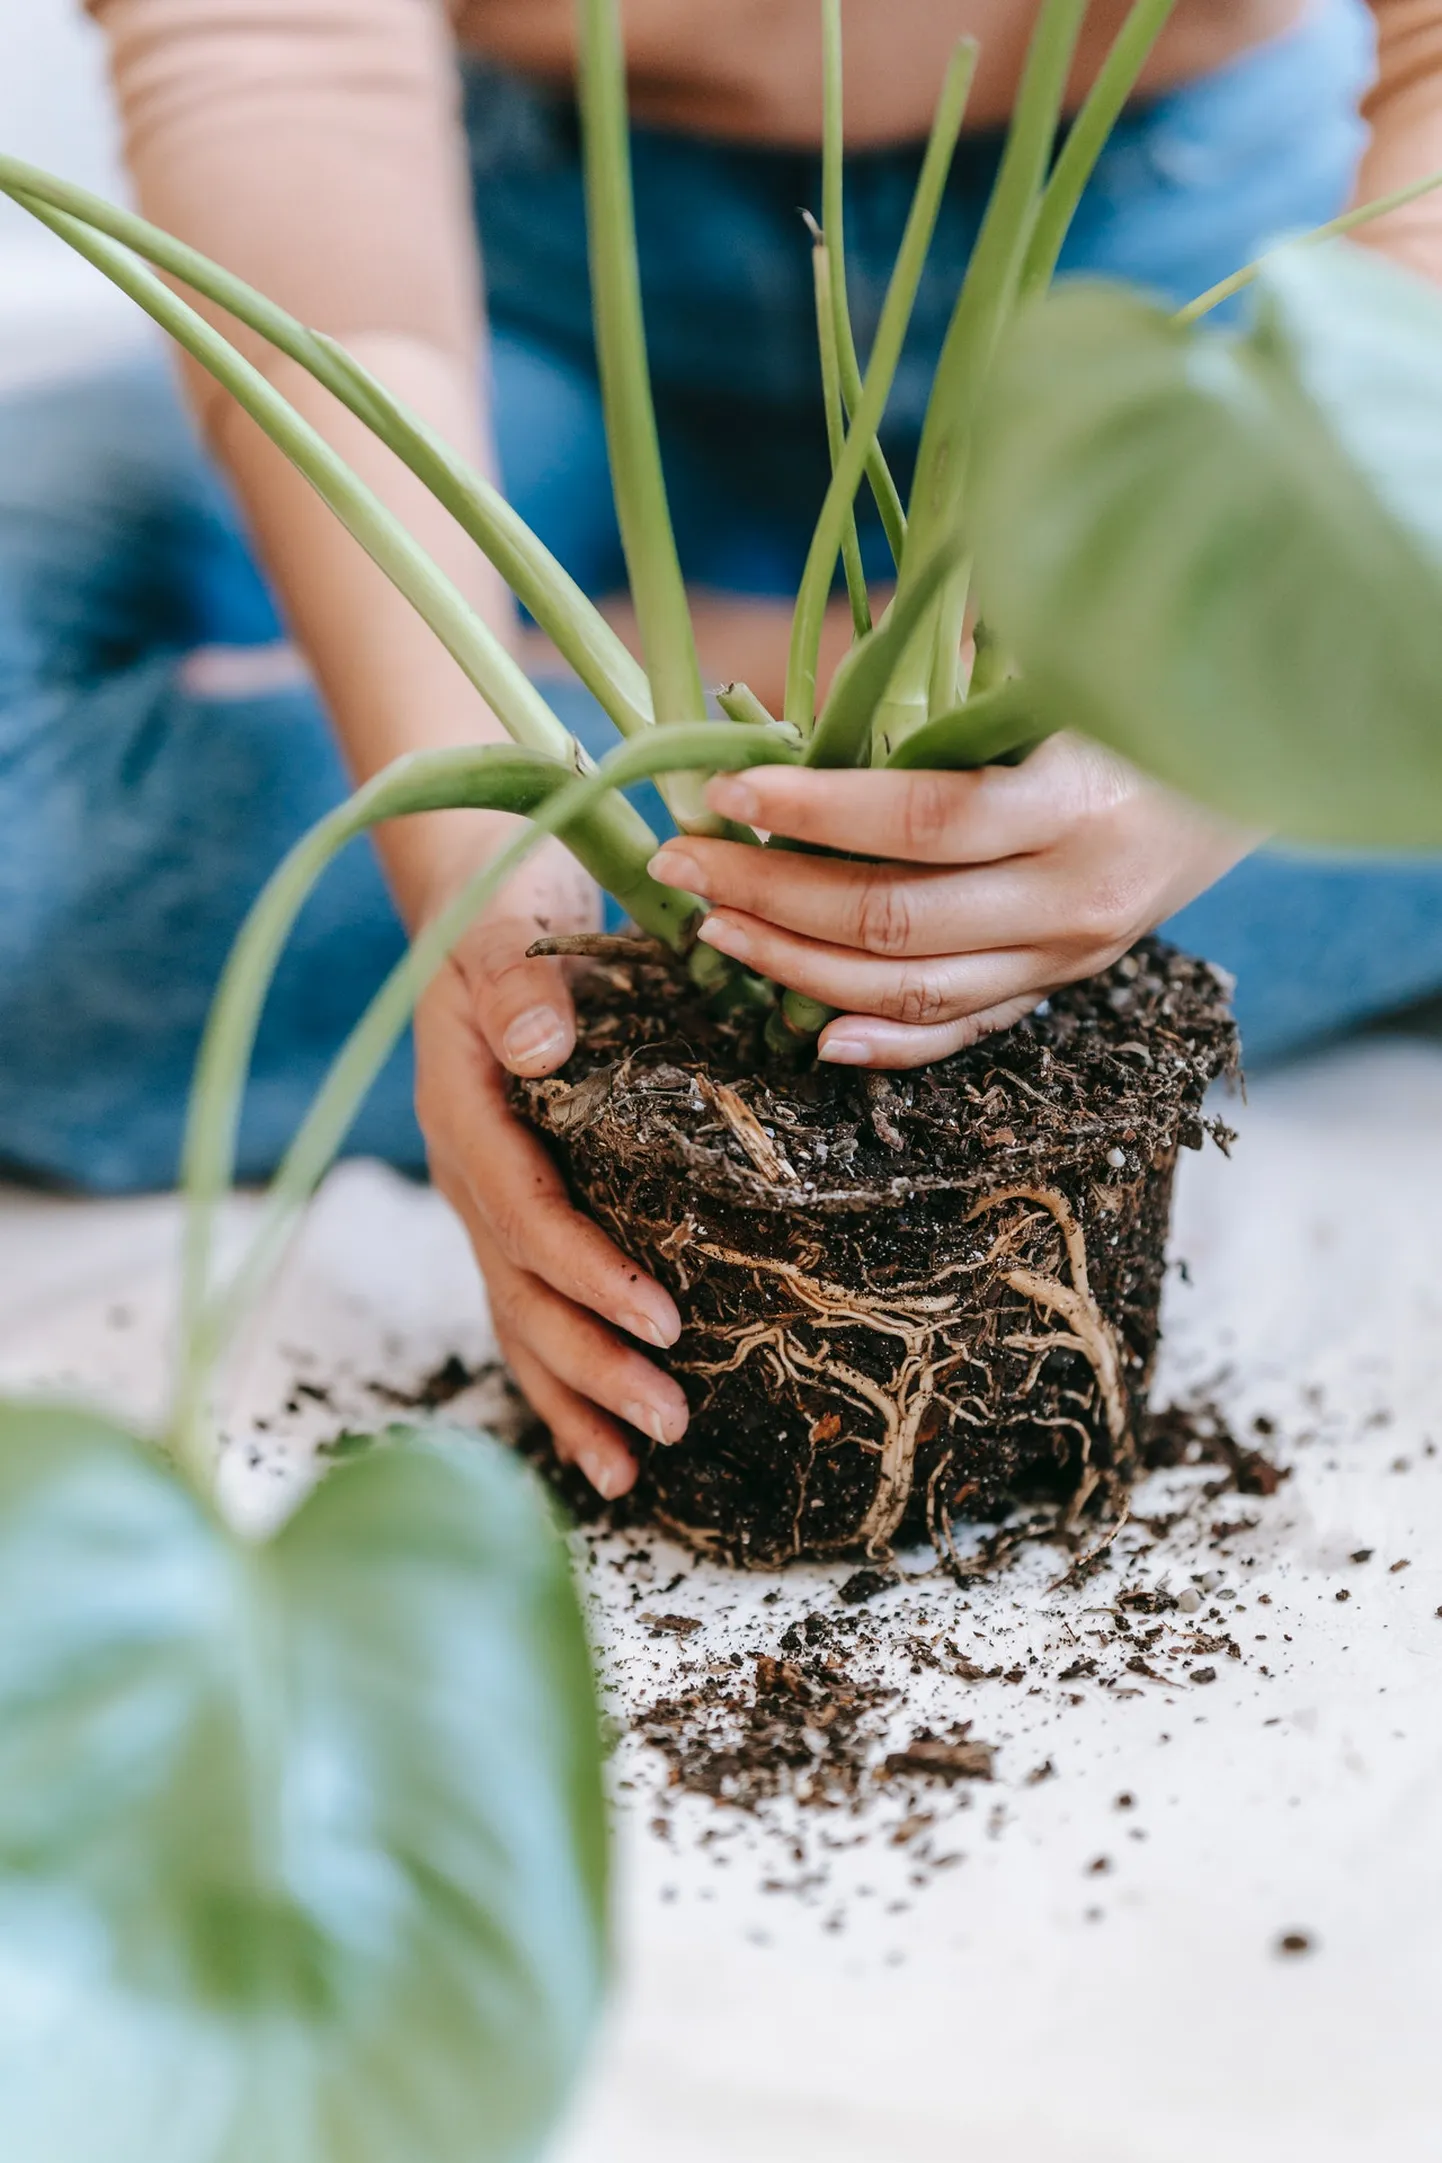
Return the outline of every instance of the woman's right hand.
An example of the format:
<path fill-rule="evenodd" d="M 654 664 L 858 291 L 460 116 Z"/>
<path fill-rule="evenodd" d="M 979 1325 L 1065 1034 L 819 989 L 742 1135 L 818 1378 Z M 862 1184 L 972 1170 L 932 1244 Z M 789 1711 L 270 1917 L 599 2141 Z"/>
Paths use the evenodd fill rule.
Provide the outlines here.
<path fill-rule="evenodd" d="M 574 1011 L 562 963 L 526 957 L 528 946 L 545 933 L 594 927 L 595 894 L 568 854 L 554 846 L 538 853 L 461 942 L 428 989 L 416 1011 L 417 1107 L 434 1181 L 465 1225 L 485 1280 L 500 1350 L 532 1408 L 550 1427 L 560 1459 L 575 1464 L 607 1499 L 628 1491 L 637 1474 L 629 1428 L 667 1445 L 680 1441 L 688 1421 L 682 1389 L 636 1347 L 674 1344 L 682 1324 L 673 1300 L 661 1286 L 622 1255 L 594 1222 L 572 1207 L 560 1172 L 541 1141 L 511 1109 L 507 1075 L 545 1076 L 564 1064 L 575 1043 Z"/>

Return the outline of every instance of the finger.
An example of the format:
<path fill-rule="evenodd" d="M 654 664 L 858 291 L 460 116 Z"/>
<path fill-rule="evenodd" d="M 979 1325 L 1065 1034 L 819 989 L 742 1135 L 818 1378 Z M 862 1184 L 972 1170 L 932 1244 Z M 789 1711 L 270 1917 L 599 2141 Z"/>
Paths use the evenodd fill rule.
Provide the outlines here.
<path fill-rule="evenodd" d="M 498 1132 L 498 1118 L 489 1119 L 479 1147 L 461 1161 L 451 1160 L 450 1174 L 507 1262 L 541 1280 L 571 1303 L 600 1316 L 640 1341 L 661 1349 L 674 1343 L 681 1331 L 681 1315 L 667 1292 L 608 1239 L 597 1224 L 572 1206 L 557 1168 L 538 1138 L 522 1126 L 505 1107 L 505 1132 Z M 443 1172 L 438 1159 L 432 1171 L 439 1184 Z"/>
<path fill-rule="evenodd" d="M 677 1444 L 685 1434 L 690 1410 L 678 1384 L 594 1319 L 531 1278 L 523 1291 L 524 1311 L 513 1313 L 514 1333 L 546 1368 L 575 1392 L 612 1413 L 662 1447 Z"/>
<path fill-rule="evenodd" d="M 818 1057 L 830 1063 L 897 1071 L 927 1065 L 964 1049 L 988 1035 L 1007 1029 L 1038 1006 L 1043 993 L 1021 995 L 1017 998 L 946 1023 L 915 1027 L 862 1015 L 845 1015 L 827 1026 L 818 1042 Z"/>
<path fill-rule="evenodd" d="M 751 768 L 744 776 L 720 776 L 707 787 L 707 804 L 728 816 L 804 842 L 873 859 L 948 865 L 991 862 L 1049 847 L 1073 817 L 1069 776 L 1044 759 L 1046 746 L 1017 768 L 988 768 L 962 773 L 821 770 L 779 766 Z"/>
<path fill-rule="evenodd" d="M 523 1345 L 504 1346 L 514 1379 L 534 1411 L 549 1429 L 560 1461 L 576 1465 L 596 1490 L 608 1501 L 629 1492 L 637 1476 L 637 1464 L 616 1424 L 584 1398 L 553 1376 Z"/>
<path fill-rule="evenodd" d="M 957 871 L 867 863 L 753 848 L 689 836 L 667 844 L 649 866 L 654 877 L 694 893 L 727 910 L 748 914 L 820 942 L 885 956 L 927 956 L 1037 943 L 1065 926 L 1065 896 L 1037 859 Z"/>
<path fill-rule="evenodd" d="M 517 1116 L 508 1101 L 503 1073 L 460 1019 L 454 1027 L 428 1026 L 419 1067 L 417 1097 L 421 1126 L 428 1139 L 433 1177 L 462 1191 L 509 1262 L 542 1278 L 566 1298 L 601 1315 L 640 1340 L 660 1348 L 676 1342 L 682 1324 L 673 1299 L 646 1272 L 625 1257 L 593 1221 L 572 1207 L 558 1168 L 540 1140 Z"/>
<path fill-rule="evenodd" d="M 575 1010 L 560 962 L 548 958 L 527 959 L 527 950 L 543 933 L 535 916 L 491 918 L 458 956 L 478 1026 L 498 1061 L 516 1075 L 539 1076 L 551 1073 L 568 1059 L 575 1044 Z"/>
<path fill-rule="evenodd" d="M 679 1443 L 688 1425 L 689 1409 L 681 1386 L 587 1312 L 559 1296 L 537 1278 L 512 1267 L 496 1251 L 473 1212 L 462 1205 L 461 1212 L 487 1283 L 494 1326 L 510 1345 L 522 1344 L 546 1369 L 576 1393 L 614 1413 L 659 1445 Z"/>
<path fill-rule="evenodd" d="M 699 937 L 759 973 L 831 1007 L 886 1017 L 912 1026 L 955 1020 L 1036 988 L 1040 997 L 1046 971 L 1040 955 L 1030 948 L 998 949 L 983 953 L 889 960 L 804 939 L 756 919 L 713 910 L 701 927 Z"/>

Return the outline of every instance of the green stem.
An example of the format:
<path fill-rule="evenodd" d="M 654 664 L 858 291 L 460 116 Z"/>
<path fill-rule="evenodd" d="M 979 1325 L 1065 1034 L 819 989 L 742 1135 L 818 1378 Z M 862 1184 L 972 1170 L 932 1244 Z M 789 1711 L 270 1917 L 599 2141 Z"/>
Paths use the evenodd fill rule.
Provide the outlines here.
<path fill-rule="evenodd" d="M 748 685 L 738 682 L 721 687 L 716 694 L 717 702 L 726 718 L 740 725 L 778 727 L 788 732 L 792 741 L 799 745 L 801 740 L 798 732 L 790 729 L 788 724 L 779 723 Z"/>
<path fill-rule="evenodd" d="M 964 558 L 945 585 L 936 614 L 932 645 L 931 669 L 927 689 L 927 713 L 932 715 L 949 710 L 962 698 L 962 653 L 970 591 L 970 565 Z"/>
<path fill-rule="evenodd" d="M 33 204 L 32 213 L 122 289 L 222 384 L 282 451 L 437 636 L 513 738 L 524 747 L 575 766 L 581 755 L 578 747 L 506 649 L 451 582 L 378 499 L 255 367 L 241 356 L 203 318 L 127 250 L 63 212 Z"/>
<path fill-rule="evenodd" d="M 1024 684 L 1015 678 L 977 696 L 954 711 L 930 721 L 903 740 L 886 760 L 889 768 L 897 770 L 963 771 L 998 763 L 1025 753 L 1050 732 L 1036 720 Z"/>
<path fill-rule="evenodd" d="M 337 342 L 308 328 L 241 280 L 140 217 L 17 159 L 0 157 L 0 190 L 38 218 L 45 209 L 62 212 L 120 243 L 224 309 L 309 373 L 396 454 L 475 541 L 623 734 L 634 734 L 651 721 L 651 694 L 643 671 L 603 616 L 497 491 Z"/>
<path fill-rule="evenodd" d="M 831 468 L 833 473 L 845 448 L 845 427 L 832 296 L 833 275 L 828 245 L 819 228 L 813 226 L 812 260 L 823 393 Z M 842 533 L 842 559 L 855 635 L 859 639 L 868 635 L 873 626 L 853 506 L 848 512 Z"/>
<path fill-rule="evenodd" d="M 806 751 L 807 765 L 842 769 L 866 763 L 872 729 L 894 672 L 899 667 L 944 580 L 954 567 L 960 544 L 942 549 L 924 576 L 918 578 L 908 593 L 898 596 L 875 631 L 849 651 L 841 665 Z"/>
<path fill-rule="evenodd" d="M 233 1181 L 236 1141 L 246 1078 L 262 1011 L 279 959 L 297 917 L 325 870 L 352 839 L 386 820 L 439 809 L 483 808 L 530 816 L 575 778 L 574 767 L 508 746 L 490 745 L 408 754 L 384 770 L 299 840 L 267 882 L 237 936 L 216 990 L 196 1065 L 183 1154 L 183 1184 L 188 1198 L 182 1272 L 180 1402 L 191 1402 L 205 1366 L 199 1322 L 208 1298 L 216 1210 Z M 610 793 L 571 824 L 566 841 L 581 863 L 642 927 L 678 950 L 684 950 L 700 904 L 651 880 L 644 869 L 657 844 L 656 836 L 624 797 Z"/>
<path fill-rule="evenodd" d="M 1041 199 L 1021 275 L 1022 295 L 1032 294 L 1050 283 L 1070 226 L 1090 179 L 1162 30 L 1174 11 L 1178 0 L 1136 0 L 1071 127 Z"/>
<path fill-rule="evenodd" d="M 1442 187 L 1442 171 L 1438 171 L 1353 209 L 1321 226 L 1291 238 L 1279 246 L 1315 245 L 1344 236 Z M 1180 325 L 1190 325 L 1249 286 L 1260 274 L 1276 250 L 1272 250 L 1219 282 L 1177 312 L 1173 320 Z"/>
<path fill-rule="evenodd" d="M 973 631 L 974 661 L 967 689 L 967 702 L 975 701 L 999 687 L 1006 681 L 1009 663 L 1006 651 L 992 633 L 984 619 L 978 619 Z"/>
<path fill-rule="evenodd" d="M 940 357 L 920 441 L 901 584 L 903 588 L 959 528 L 975 409 L 996 343 L 1017 295 L 1022 267 L 1055 138 L 1086 0 L 1045 0 L 1032 40 L 999 172 Z M 965 567 L 936 609 L 947 635 L 959 618 L 956 603 L 959 591 L 964 615 Z M 918 685 L 931 679 L 934 642 L 918 643 Z"/>
<path fill-rule="evenodd" d="M 706 703 L 687 596 L 670 517 L 648 366 L 634 216 L 624 50 L 617 0 L 578 0 L 579 78 L 595 340 L 616 510 L 656 718 L 666 724 L 702 720 Z M 716 832 L 722 824 L 703 804 L 700 777 L 681 775 L 667 786 L 668 805 L 685 831 Z"/>
<path fill-rule="evenodd" d="M 848 299 L 845 257 L 843 68 L 841 0 L 823 0 L 824 94 L 822 171 L 823 232 L 832 257 L 831 299 L 840 390 L 847 413 L 854 419 L 863 396 L 862 381 Z M 899 569 L 905 545 L 906 521 L 901 498 L 879 443 L 873 439 L 868 451 L 866 472 L 894 561 Z"/>
<path fill-rule="evenodd" d="M 859 401 L 843 454 L 833 473 L 808 554 L 796 605 L 788 663 L 784 718 L 807 735 L 814 725 L 818 655 L 833 570 L 841 549 L 843 534 L 882 418 L 900 356 L 975 71 L 977 47 L 969 38 L 956 47 L 949 65 L 898 257 L 890 280 Z"/>
<path fill-rule="evenodd" d="M 785 1058 L 798 1060 L 809 1051 L 822 1030 L 839 1010 L 794 991 L 787 991 L 766 1024 L 765 1039 L 769 1049 Z"/>
<path fill-rule="evenodd" d="M 401 1036 L 418 998 L 466 929 L 542 839 L 588 821 L 608 794 L 664 771 L 735 771 L 756 764 L 795 761 L 796 751 L 778 732 L 706 723 L 656 729 L 610 753 L 596 772 L 552 786 L 531 812 L 531 824 L 423 929 L 347 1038 L 275 1177 L 255 1240 L 230 1285 L 212 1296 L 207 1285 L 214 1205 L 229 1181 L 238 1098 L 254 1024 L 246 1019 L 264 994 L 264 976 L 308 878 L 318 874 L 317 855 L 336 838 L 352 805 L 335 815 L 297 847 L 247 925 L 245 957 L 233 961 L 223 982 L 224 1018 L 213 1018 L 197 1082 L 186 1168 L 190 1229 L 188 1322 L 172 1425 L 173 1446 L 202 1485 L 209 1486 L 211 1457 L 206 1416 L 209 1376 L 270 1278 L 302 1207 L 332 1159 L 367 1092 Z M 371 785 L 370 808 L 378 818 L 377 800 L 391 784 L 404 808 L 407 776 L 382 775 Z M 515 767 L 505 780 L 517 789 L 539 786 Z M 440 785 L 438 770 L 427 769 L 421 781 L 432 796 Z M 669 896 L 678 914 L 693 906 L 685 896 Z M 494 768 L 498 749 L 491 747 L 486 763 Z"/>

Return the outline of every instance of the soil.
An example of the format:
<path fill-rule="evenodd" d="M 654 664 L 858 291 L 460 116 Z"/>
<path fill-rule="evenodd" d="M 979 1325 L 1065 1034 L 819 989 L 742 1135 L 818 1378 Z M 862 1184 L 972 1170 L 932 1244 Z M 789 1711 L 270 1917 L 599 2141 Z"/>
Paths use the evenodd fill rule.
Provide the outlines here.
<path fill-rule="evenodd" d="M 848 1552 L 874 1567 L 851 1580 L 862 1602 L 895 1544 L 926 1535 L 956 1563 L 951 1527 L 958 1516 L 999 1522 L 1017 1497 L 1050 1497 L 1076 1525 L 1086 1513 L 1118 1522 L 1134 1475 L 1154 1354 L 1176 1152 L 1230 1136 L 1201 1112 L 1210 1082 L 1236 1068 L 1236 1040 L 1222 979 L 1205 964 L 1148 940 L 1103 975 L 1060 992 L 1028 1020 L 926 1070 L 883 1077 L 815 1063 L 799 1073 L 767 1061 L 754 1013 L 720 1015 L 699 1000 L 681 969 L 659 954 L 593 968 L 580 983 L 578 1049 L 560 1076 L 516 1085 L 518 1102 L 556 1151 L 577 1201 L 678 1298 L 687 1327 L 668 1361 L 693 1410 L 685 1443 L 668 1451 L 635 1436 L 642 1474 L 629 1508 L 711 1555 L 753 1568 Z"/>
<path fill-rule="evenodd" d="M 668 1636 L 686 1646 L 668 1690 L 629 1709 L 626 1724 L 665 1764 L 664 1797 L 694 1796 L 738 1811 L 791 1840 L 796 1821 L 777 1806 L 853 1814 L 881 1795 L 893 1798 L 903 1827 L 931 1826 L 945 1790 L 996 1779 L 997 1747 L 959 1719 L 942 1732 L 905 1726 L 913 1677 L 930 1676 L 961 1688 L 952 1701 L 963 1708 L 978 1685 L 997 1683 L 1030 1692 L 1054 1686 L 1080 1705 L 1075 1685 L 1135 1696 L 1146 1687 L 1203 1687 L 1216 1680 L 1215 1658 L 1244 1659 L 1227 1604 L 1209 1604 L 1238 1534 L 1257 1525 L 1207 1521 L 1223 1494 L 1276 1495 L 1291 1470 L 1234 1436 L 1214 1401 L 1205 1397 L 1170 1405 L 1149 1419 L 1141 1450 L 1144 1471 L 1180 1472 L 1185 1482 L 1160 1534 L 1142 1517 L 1128 1527 L 1127 1550 L 1098 1557 L 1087 1574 L 1113 1569 L 1113 1591 L 1103 1605 L 1081 1604 L 1070 1611 L 1099 1649 L 1081 1652 L 1069 1627 L 1049 1654 L 1019 1662 L 1005 1635 L 988 1647 L 971 1631 L 976 1658 L 959 1643 L 971 1606 L 937 1595 L 933 1579 L 867 1572 L 880 1580 L 860 1601 L 847 1578 L 761 1645 L 716 1656 L 715 1633 L 695 1617 L 640 1610 L 654 1637 Z M 1172 1538 L 1188 1564 L 1201 1564 L 1179 1592 L 1137 1576 L 1139 1560 L 1162 1538 Z M 542 1429 L 533 1426 L 521 1441 L 524 1452 L 555 1478 Z M 1027 1531 L 1067 1547 L 1073 1540 L 1054 1513 Z M 1022 1784 L 1034 1787 L 1058 1776 L 1049 1759 L 1025 1772 Z M 649 1549 L 637 1547 L 632 1558 L 643 1572 L 654 1563 Z"/>

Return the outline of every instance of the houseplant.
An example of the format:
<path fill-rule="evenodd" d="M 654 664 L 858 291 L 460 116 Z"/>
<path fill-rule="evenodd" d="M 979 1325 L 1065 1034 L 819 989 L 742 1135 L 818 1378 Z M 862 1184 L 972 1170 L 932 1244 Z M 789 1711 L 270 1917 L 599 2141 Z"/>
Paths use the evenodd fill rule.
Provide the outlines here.
<path fill-rule="evenodd" d="M 797 1464 L 832 1463 L 827 1526 L 736 1484 L 680 1521 L 749 1554 L 888 1537 L 919 1497 L 941 1538 L 960 1485 L 954 1422 L 979 1465 L 974 1505 L 1040 1459 L 1080 1498 L 1125 1474 L 1128 1428 L 1145 1373 L 1170 1161 L 1226 1035 L 1199 971 L 1150 951 L 1014 1039 L 1021 1061 L 931 1078 L 943 1108 L 880 1089 L 835 1109 L 804 1065 L 820 1017 L 694 945 L 694 906 L 646 877 L 652 838 L 616 791 L 659 773 L 683 826 L 702 818 L 693 776 L 768 761 L 887 759 L 945 767 L 1015 754 L 1071 713 L 1253 810 L 1249 742 L 1202 751 L 1184 694 L 1211 621 L 1198 611 L 1149 652 L 1157 712 L 1124 695 L 1134 561 L 1118 549 L 1082 593 L 1126 440 L 1096 432 L 1110 365 L 1068 373 L 1083 348 L 1152 365 L 1191 420 L 1190 343 L 1115 296 L 1041 301 L 1068 215 L 1167 7 L 1140 0 L 1059 161 L 1046 170 L 1081 0 L 1046 0 L 991 216 L 955 316 L 906 528 L 874 440 L 973 60 L 963 47 L 951 71 L 888 308 L 863 377 L 851 351 L 840 264 L 835 9 L 818 325 L 838 457 L 797 613 L 786 713 L 774 721 L 733 687 L 725 725 L 707 721 L 657 472 L 628 229 L 621 59 L 607 0 L 587 0 L 585 90 L 602 354 L 622 516 L 647 654 L 643 672 L 501 501 L 339 349 L 143 222 L 8 160 L 0 185 L 121 284 L 248 406 L 433 626 L 512 732 L 516 747 L 417 756 L 382 774 L 297 847 L 258 902 L 225 976 L 201 1058 L 186 1157 L 188 1235 L 178 1377 L 166 1453 L 90 1414 L 18 1403 L 0 1413 L 0 1882 L 7 1963 L 28 1989 L 32 2026 L 12 2025 L 0 2109 L 7 2158 L 240 2160 L 533 2154 L 574 2063 L 601 1967 L 603 1867 L 594 1719 L 579 1623 L 557 1543 L 520 1471 L 483 1443 L 400 1433 L 338 1467 L 270 1542 L 248 1547 L 214 1512 L 214 1379 L 362 1095 L 447 946 L 542 832 L 561 832 L 656 945 L 619 963 L 685 993 L 726 1067 L 635 1056 L 622 1086 L 606 1041 L 620 980 L 599 980 L 577 1068 L 530 1099 L 580 1179 L 599 1133 L 640 1138 L 634 1189 L 613 1201 L 699 1313 L 691 1370 L 737 1325 L 781 1358 Z M 213 1255 L 245 1067 L 268 977 L 303 896 L 341 845 L 382 818 L 456 802 L 526 811 L 533 827 L 420 938 L 362 1021 L 286 1157 L 248 1255 L 222 1282 Z M 147 263 L 190 283 L 297 358 L 394 446 L 490 554 L 627 739 L 594 774 L 515 665 L 324 444 Z M 849 1124 L 883 1166 L 881 1232 L 856 1259 L 797 1251 L 798 1201 L 825 1232 L 859 1219 L 802 1160 Z M 900 558 L 897 600 L 869 629 L 847 525 L 864 474 L 885 508 Z M 1394 566 L 1396 534 L 1339 481 L 1316 513 L 1338 564 Z M 818 714 L 814 686 L 820 617 L 838 559 L 851 565 L 858 643 Z M 1412 577 L 1385 628 L 1412 627 L 1397 711 L 1420 716 L 1431 662 L 1428 577 Z M 698 1239 L 680 1214 L 647 1232 L 643 1180 L 675 1161 L 717 1214 Z M 1121 1047 L 1164 1011 L 1192 1033 L 1184 1058 L 1120 1087 Z M 1097 595 L 1109 629 L 1072 661 L 1027 595 L 1028 550 L 1079 632 Z M 1325 791 L 1330 833 L 1346 831 L 1346 791 L 1378 763 L 1338 713 Z M 971 553 L 995 634 L 981 678 L 958 681 Z M 1062 540 L 1033 432 L 1057 396 L 1056 471 L 1083 474 Z M 1339 459 L 1362 422 L 1361 369 L 1303 445 Z M 1061 1119 L 1025 1123 L 1036 1069 L 1077 1075 Z M 1195 430 L 1148 447 L 1148 485 L 1194 474 Z M 1223 418 L 1205 446 L 1240 491 L 1257 446 Z M 1433 756 L 1419 728 L 1378 787 L 1399 807 Z M 1169 557 L 1179 595 L 1201 584 L 1219 529 L 1196 519 L 1192 554 Z M 991 1393 L 968 1406 L 943 1365 L 987 1344 Z M 1334 632 L 1298 601 L 1279 681 Z M 1244 673 L 1262 614 L 1231 591 L 1228 665 Z M 1307 698 L 1283 698 L 1284 740 L 1296 762 Z M 1268 806 L 1292 801 L 1280 756 L 1257 785 Z M 842 1431 L 868 1405 L 888 1447 Z M 1364 658 L 1379 673 L 1388 656 L 1363 625 Z M 1013 1384 L 1025 1410 L 1004 1456 Z M 731 1253 L 697 1252 L 718 1223 Z"/>
<path fill-rule="evenodd" d="M 1021 1481 L 1042 1477 L 1084 1504 L 1125 1482 L 1153 1350 L 1171 1170 L 1209 1080 L 1231 1050 L 1214 978 L 1148 950 L 1114 982 L 1066 995 L 987 1058 L 963 1058 L 895 1088 L 809 1066 L 824 1009 L 760 983 L 694 938 L 700 906 L 648 878 L 652 838 L 615 785 L 657 774 L 682 827 L 706 826 L 699 774 L 762 761 L 957 767 L 1020 754 L 1040 733 L 993 643 L 965 681 L 961 653 L 971 576 L 964 482 L 979 397 L 997 336 L 1025 290 L 1046 285 L 1075 203 L 1170 6 L 1137 4 L 1052 171 L 1048 167 L 1084 0 L 1046 0 L 997 182 L 940 362 L 906 513 L 876 441 L 977 58 L 964 40 L 946 73 L 911 215 L 863 376 L 845 308 L 838 0 L 828 4 L 824 216 L 816 235 L 818 334 L 835 467 L 797 598 L 783 715 L 773 721 L 741 685 L 720 694 L 728 722 L 710 723 L 664 494 L 646 368 L 630 203 L 623 59 L 614 5 L 582 5 L 581 87 L 597 342 L 617 501 L 646 664 L 644 672 L 506 506 L 344 353 L 161 233 L 17 166 L 0 170 L 5 186 L 138 299 L 271 432 L 446 642 L 517 744 L 402 761 L 299 847 L 258 905 L 222 987 L 202 1062 L 188 1159 L 199 1222 L 226 1182 L 238 1073 L 280 939 L 311 881 L 344 838 L 419 804 L 493 803 L 533 814 L 533 836 L 557 829 L 657 946 L 620 992 L 637 1025 L 620 1037 L 613 977 L 565 1077 L 522 1092 L 531 1117 L 554 1141 L 581 1199 L 686 1302 L 689 1327 L 672 1360 L 694 1403 L 686 1448 L 649 1456 L 644 1485 L 657 1514 L 695 1541 L 753 1562 L 861 1546 L 875 1553 L 926 1517 L 943 1543 L 953 1508 L 992 1509 Z M 627 740 L 597 777 L 503 648 L 326 447 L 141 256 L 256 328 L 337 394 L 429 484 L 491 557 Z M 358 1032 L 279 1176 L 269 1255 L 444 948 L 530 844 L 520 843 L 423 936 Z M 857 568 L 852 503 L 864 480 L 876 493 L 897 558 L 897 595 L 875 626 Z M 846 567 L 857 639 L 824 700 L 816 697 L 820 627 L 839 562 Z M 187 1384 L 181 1428 L 204 1413 Z M 262 1265 L 230 1300 L 243 1308 Z"/>

